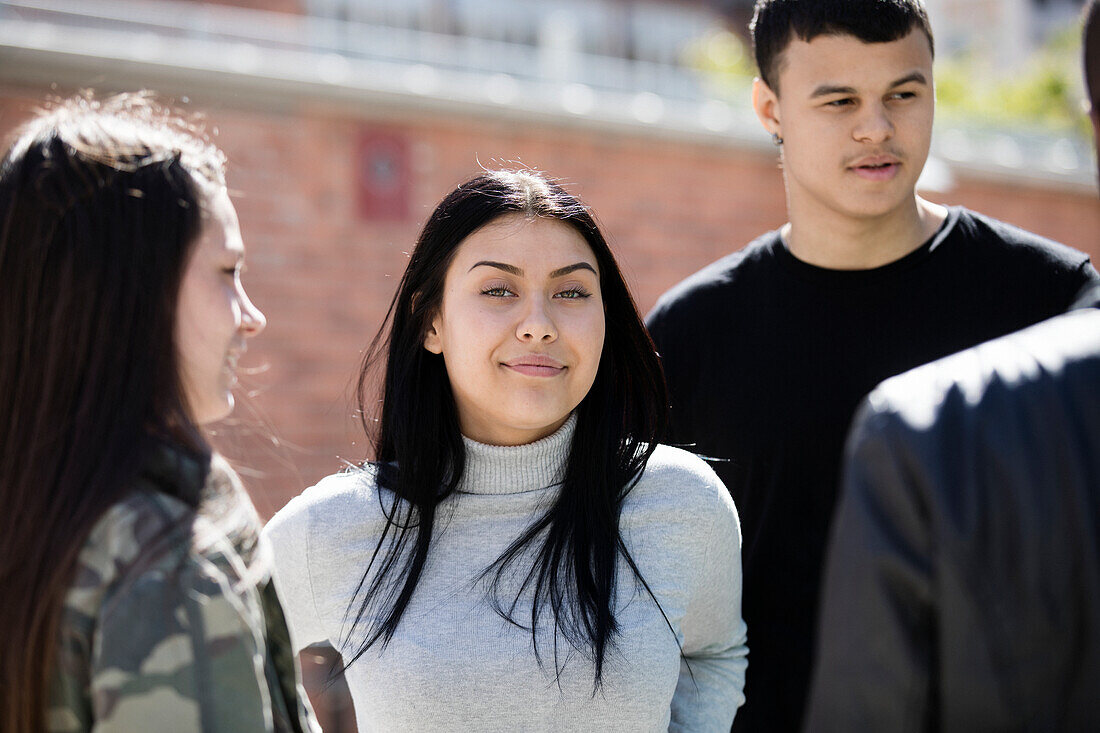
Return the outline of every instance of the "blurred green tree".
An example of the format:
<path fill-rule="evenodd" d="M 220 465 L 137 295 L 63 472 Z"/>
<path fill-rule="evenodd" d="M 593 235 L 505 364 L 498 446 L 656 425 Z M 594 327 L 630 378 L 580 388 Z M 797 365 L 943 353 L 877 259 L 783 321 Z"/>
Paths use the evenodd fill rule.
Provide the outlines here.
<path fill-rule="evenodd" d="M 1002 128 L 1020 127 L 1061 134 L 1074 133 L 1084 138 L 1090 135 L 1088 122 L 1083 113 L 1084 96 L 1080 68 L 1080 28 L 1074 26 L 1057 34 L 1011 72 L 993 68 L 989 60 L 972 54 L 957 55 L 937 62 L 936 74 L 937 96 L 940 114 L 955 120 Z"/>
<path fill-rule="evenodd" d="M 990 59 L 971 53 L 938 59 L 936 63 L 938 114 L 953 122 L 1002 129 L 1019 129 L 1041 133 L 1072 134 L 1091 140 L 1091 129 L 1083 111 L 1084 99 L 1080 67 L 1080 28 L 1076 24 L 1053 36 L 1013 71 L 995 68 Z M 711 94 L 742 102 L 756 72 L 750 45 L 735 33 L 723 28 L 715 28 L 688 46 L 684 53 L 684 63 L 704 73 Z"/>

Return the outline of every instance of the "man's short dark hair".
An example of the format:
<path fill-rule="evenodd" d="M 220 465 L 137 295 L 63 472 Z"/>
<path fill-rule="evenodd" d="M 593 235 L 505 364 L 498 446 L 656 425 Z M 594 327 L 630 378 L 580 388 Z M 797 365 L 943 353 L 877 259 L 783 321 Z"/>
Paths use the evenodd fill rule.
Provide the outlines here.
<path fill-rule="evenodd" d="M 1086 10 L 1083 39 L 1084 57 L 1084 71 L 1086 86 L 1090 103 L 1094 113 L 1100 111 L 1100 3 L 1096 0 L 1091 0 Z"/>
<path fill-rule="evenodd" d="M 933 35 L 922 0 L 757 0 L 750 28 L 753 38 L 755 56 L 761 79 L 778 94 L 778 74 L 783 52 L 795 37 L 807 43 L 821 35 L 851 35 L 866 43 L 885 43 L 902 39 L 916 27 L 923 31 L 934 49 Z"/>

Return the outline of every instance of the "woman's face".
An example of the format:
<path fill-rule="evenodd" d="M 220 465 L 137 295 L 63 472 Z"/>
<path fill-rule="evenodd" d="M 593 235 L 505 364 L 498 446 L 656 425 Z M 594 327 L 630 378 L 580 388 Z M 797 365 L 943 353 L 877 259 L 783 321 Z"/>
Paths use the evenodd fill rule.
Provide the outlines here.
<path fill-rule="evenodd" d="M 597 261 L 585 239 L 572 227 L 556 219 L 529 219 L 518 213 L 499 218 L 468 236 L 459 246 L 447 271 L 441 307 L 424 338 L 425 349 L 443 355 L 463 434 L 476 441 L 499 445 L 519 445 L 537 440 L 557 430 L 590 390 L 597 372 L 606 330 Z"/>
<path fill-rule="evenodd" d="M 227 417 L 234 405 L 232 390 L 235 383 L 237 361 L 246 348 L 246 340 L 262 331 L 266 323 L 265 317 L 250 301 L 241 282 L 244 251 L 237 215 L 226 190 L 222 188 L 210 196 L 200 236 L 182 279 L 176 318 L 176 343 L 185 397 L 193 420 L 199 425 Z"/>

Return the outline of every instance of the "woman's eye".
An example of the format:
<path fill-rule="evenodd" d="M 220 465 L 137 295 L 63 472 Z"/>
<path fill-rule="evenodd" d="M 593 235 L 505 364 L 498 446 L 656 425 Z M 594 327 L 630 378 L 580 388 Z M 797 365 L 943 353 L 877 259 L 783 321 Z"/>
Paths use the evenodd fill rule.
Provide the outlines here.
<path fill-rule="evenodd" d="M 556 297 L 564 299 L 581 299 L 590 297 L 591 293 L 582 288 L 572 288 L 559 292 Z"/>
<path fill-rule="evenodd" d="M 507 288 L 502 286 L 496 286 L 483 289 L 481 294 L 493 297 L 501 298 L 510 296 L 514 294 Z"/>

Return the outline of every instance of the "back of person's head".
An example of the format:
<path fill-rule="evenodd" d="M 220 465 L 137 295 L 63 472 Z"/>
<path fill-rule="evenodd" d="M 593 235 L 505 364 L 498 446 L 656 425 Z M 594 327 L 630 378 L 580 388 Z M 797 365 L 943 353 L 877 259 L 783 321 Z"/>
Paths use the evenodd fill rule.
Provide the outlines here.
<path fill-rule="evenodd" d="M 193 127 L 140 93 L 98 100 L 87 94 L 54 105 L 20 129 L 0 168 L 0 402 L 0 504 L 0 587 L 4 588 L 0 625 L 9 636 L 0 653 L 0 730 L 38 730 L 43 724 L 45 688 L 62 602 L 80 548 L 94 521 L 125 492 L 157 441 L 169 439 L 208 461 L 210 451 L 190 417 L 181 385 L 175 341 L 176 305 L 183 273 L 203 227 L 204 207 L 211 191 L 224 184 L 224 156 Z M 200 497 L 194 492 L 177 497 L 196 506 Z"/>
<path fill-rule="evenodd" d="M 915 29 L 922 31 L 934 48 L 931 26 L 922 0 L 757 0 L 750 26 L 757 65 L 761 79 L 775 92 L 779 92 L 778 79 L 784 50 L 796 38 L 808 43 L 820 36 L 850 35 L 866 43 L 885 43 L 902 39 Z M 854 65 L 860 61 L 853 58 Z"/>
<path fill-rule="evenodd" d="M 1100 0 L 1090 0 L 1086 8 L 1083 37 L 1084 73 L 1086 87 L 1090 106 L 1090 113 L 1096 126 L 1098 133 L 1100 133 Z"/>

